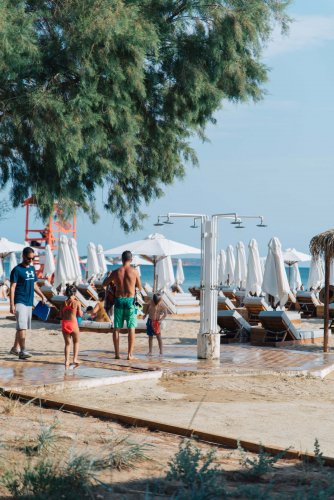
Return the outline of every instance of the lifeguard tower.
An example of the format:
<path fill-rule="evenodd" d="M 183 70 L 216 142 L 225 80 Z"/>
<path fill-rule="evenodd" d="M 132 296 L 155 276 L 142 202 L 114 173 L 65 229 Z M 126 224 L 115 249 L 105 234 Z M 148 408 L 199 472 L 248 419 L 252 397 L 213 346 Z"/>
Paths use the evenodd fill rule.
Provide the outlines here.
<path fill-rule="evenodd" d="M 63 211 L 56 201 L 54 204 L 53 212 L 50 216 L 47 224 L 42 229 L 35 226 L 38 219 L 36 216 L 37 208 L 37 203 L 36 198 L 33 196 L 24 200 L 23 205 L 26 209 L 25 240 L 31 247 L 36 247 L 40 249 L 45 249 L 46 245 L 50 245 L 52 251 L 57 250 L 60 236 L 63 234 L 70 238 L 76 238 L 76 215 L 74 212 L 72 220 L 64 219 L 63 215 Z"/>

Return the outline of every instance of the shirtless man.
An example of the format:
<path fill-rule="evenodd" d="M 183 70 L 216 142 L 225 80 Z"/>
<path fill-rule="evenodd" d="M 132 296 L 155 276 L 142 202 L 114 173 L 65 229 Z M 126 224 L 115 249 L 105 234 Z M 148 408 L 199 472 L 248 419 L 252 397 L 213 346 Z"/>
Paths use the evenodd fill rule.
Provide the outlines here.
<path fill-rule="evenodd" d="M 128 331 L 128 360 L 133 359 L 133 355 L 135 340 L 135 329 L 137 325 L 137 314 L 134 302 L 136 288 L 140 290 L 142 288 L 139 276 L 138 271 L 131 267 L 132 254 L 129 250 L 122 253 L 122 266 L 111 273 L 104 281 L 103 286 L 107 286 L 111 283 L 115 285 L 116 289 L 114 309 L 114 325 L 113 340 L 115 352 L 115 358 L 120 360 L 119 349 L 119 333 L 126 320 Z"/>

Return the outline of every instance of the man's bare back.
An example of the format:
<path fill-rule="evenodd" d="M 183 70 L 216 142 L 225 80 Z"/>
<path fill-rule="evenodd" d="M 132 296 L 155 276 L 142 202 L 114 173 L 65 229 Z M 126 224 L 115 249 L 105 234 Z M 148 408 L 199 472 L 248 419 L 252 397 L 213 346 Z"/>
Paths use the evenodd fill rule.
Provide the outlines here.
<path fill-rule="evenodd" d="M 116 287 L 116 297 L 134 297 L 136 287 L 140 290 L 142 288 L 138 272 L 137 270 L 127 263 L 119 268 L 113 271 L 109 277 L 105 279 L 104 286 L 112 282 Z"/>

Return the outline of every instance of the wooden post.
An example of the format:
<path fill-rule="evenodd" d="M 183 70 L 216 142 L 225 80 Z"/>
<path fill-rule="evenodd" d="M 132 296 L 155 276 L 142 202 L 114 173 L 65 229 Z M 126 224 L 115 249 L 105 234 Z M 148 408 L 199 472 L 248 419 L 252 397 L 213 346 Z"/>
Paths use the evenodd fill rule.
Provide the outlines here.
<path fill-rule="evenodd" d="M 157 265 L 157 257 L 155 256 L 153 256 L 153 267 L 154 265 L 153 272 L 153 292 L 156 293 L 157 283 L 156 267 Z"/>
<path fill-rule="evenodd" d="M 330 270 L 330 259 L 327 253 L 325 255 L 325 290 L 324 313 L 324 341 L 323 350 L 325 353 L 329 352 L 328 343 L 328 338 L 329 316 L 329 292 Z"/>

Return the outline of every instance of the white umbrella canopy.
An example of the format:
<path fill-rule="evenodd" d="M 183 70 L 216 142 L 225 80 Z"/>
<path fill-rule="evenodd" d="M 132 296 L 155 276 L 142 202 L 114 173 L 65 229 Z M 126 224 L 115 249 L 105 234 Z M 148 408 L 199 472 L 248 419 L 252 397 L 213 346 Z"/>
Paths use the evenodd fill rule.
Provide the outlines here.
<path fill-rule="evenodd" d="M 106 274 L 108 270 L 106 261 L 104 253 L 103 247 L 100 243 L 97 247 L 97 257 L 100 270 L 100 274 L 99 272 L 101 278 Z"/>
<path fill-rule="evenodd" d="M 5 238 L 0 238 L 0 257 L 4 257 L 13 252 L 22 252 L 25 247 L 23 244 L 12 242 Z"/>
<path fill-rule="evenodd" d="M 69 246 L 69 248 L 72 261 L 72 263 L 74 271 L 74 276 L 75 276 L 74 280 L 77 284 L 78 283 L 82 282 L 82 275 L 80 263 L 80 258 L 78 252 L 77 244 L 76 239 L 72 238 L 68 240 Z"/>
<path fill-rule="evenodd" d="M 301 288 L 302 284 L 301 276 L 300 273 L 298 265 L 298 263 L 294 263 L 291 267 L 292 268 L 291 279 L 289 280 L 290 288 L 291 290 L 295 292 Z"/>
<path fill-rule="evenodd" d="M 149 258 L 154 265 L 154 281 L 153 288 L 156 289 L 156 263 L 162 258 L 167 256 L 187 254 L 200 254 L 201 250 L 197 248 L 171 240 L 168 240 L 164 235 L 157 233 L 149 235 L 147 238 L 113 248 L 105 251 L 105 255 L 110 255 L 121 254 L 125 251 L 129 250 L 135 255 L 141 255 Z"/>
<path fill-rule="evenodd" d="M 252 238 L 248 246 L 249 250 L 247 265 L 247 269 L 246 292 L 245 292 L 246 296 L 250 294 L 260 296 L 262 287 L 263 275 L 262 267 L 258 247 L 257 241 Z"/>
<path fill-rule="evenodd" d="M 278 238 L 275 237 L 270 240 L 268 247 L 268 252 L 263 279 L 262 290 L 266 293 L 274 297 L 275 305 L 279 302 L 280 306 L 284 306 L 288 299 L 290 288 L 287 277 L 280 242 Z"/>
<path fill-rule="evenodd" d="M 13 253 L 10 253 L 9 262 L 9 273 L 11 273 L 12 269 L 17 266 L 17 260 L 15 252 L 11 252 Z"/>
<path fill-rule="evenodd" d="M 307 285 L 307 289 L 310 290 L 311 288 L 315 290 L 324 286 L 325 280 L 323 261 L 318 257 L 312 257 L 312 258 L 309 271 L 309 275 Z"/>
<path fill-rule="evenodd" d="M 176 271 L 175 280 L 176 284 L 180 285 L 184 282 L 185 278 L 183 268 L 182 259 L 179 258 L 177 263 L 177 267 Z"/>
<path fill-rule="evenodd" d="M 87 262 L 86 271 L 87 279 L 89 280 L 98 276 L 100 272 L 100 268 L 96 251 L 96 248 L 94 243 L 90 242 L 87 247 Z"/>
<path fill-rule="evenodd" d="M 127 250 L 131 251 L 135 255 L 143 255 L 149 257 L 164 257 L 168 255 L 195 254 L 200 254 L 201 250 L 197 248 L 167 239 L 164 235 L 157 233 L 149 235 L 147 238 L 113 248 L 105 251 L 105 255 L 110 255 L 121 254 Z"/>
<path fill-rule="evenodd" d="M 51 277 L 54 273 L 56 268 L 54 256 L 51 249 L 50 245 L 46 245 L 45 252 L 44 263 L 43 276 L 46 277 Z"/>
<path fill-rule="evenodd" d="M 133 266 L 138 267 L 143 265 L 147 265 L 152 266 L 153 264 L 152 262 L 141 257 L 137 255 L 134 255 L 133 257 L 132 264 Z"/>
<path fill-rule="evenodd" d="M 246 257 L 245 247 L 243 242 L 238 242 L 236 246 L 236 259 L 234 277 L 235 284 L 240 288 L 244 288 L 246 285 L 247 270 Z"/>
<path fill-rule="evenodd" d="M 224 282 L 228 282 L 229 286 L 230 285 L 235 283 L 234 277 L 235 267 L 235 263 L 234 250 L 232 245 L 229 245 L 226 250 L 226 258 L 225 273 L 225 277 Z"/>
<path fill-rule="evenodd" d="M 58 251 L 56 262 L 56 266 L 54 280 L 54 286 L 64 288 L 67 283 L 73 283 L 75 280 L 75 273 L 69 248 L 68 240 L 66 236 L 61 236 L 59 240 Z"/>
<path fill-rule="evenodd" d="M 223 250 L 221 250 L 218 256 L 218 283 L 220 284 L 224 284 L 225 277 L 226 257 L 226 252 Z"/>
<path fill-rule="evenodd" d="M 298 251 L 294 248 L 289 248 L 283 251 L 282 250 L 283 259 L 286 264 L 291 265 L 295 263 L 296 262 L 304 262 L 311 261 L 311 255 L 301 252 Z"/>
<path fill-rule="evenodd" d="M 157 264 L 156 268 L 157 280 L 157 284 L 156 286 L 157 290 L 162 290 L 171 287 L 175 282 L 174 270 L 173 269 L 172 260 L 170 256 L 160 259 Z"/>

